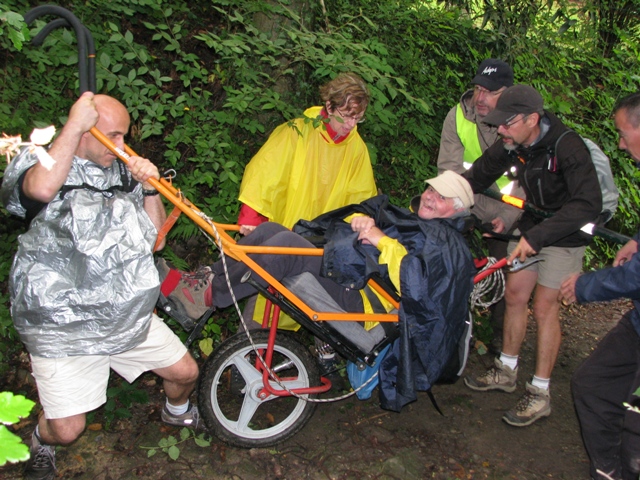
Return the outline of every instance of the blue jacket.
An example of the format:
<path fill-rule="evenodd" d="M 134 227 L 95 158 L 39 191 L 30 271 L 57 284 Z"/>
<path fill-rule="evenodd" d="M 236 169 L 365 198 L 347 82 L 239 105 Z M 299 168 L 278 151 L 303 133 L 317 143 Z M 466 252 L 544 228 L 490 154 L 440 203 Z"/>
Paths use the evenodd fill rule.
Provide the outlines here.
<path fill-rule="evenodd" d="M 406 404 L 415 400 L 417 391 L 427 391 L 437 382 L 452 357 L 458 355 L 458 346 L 469 316 L 469 299 L 473 286 L 473 277 L 476 272 L 471 253 L 462 234 L 465 223 L 463 218 L 451 219 L 423 220 L 408 210 L 389 205 L 387 196 L 378 196 L 354 206 L 350 206 L 322 216 L 312 222 L 295 226 L 294 231 L 303 234 L 311 232 L 324 235 L 328 242 L 324 247 L 323 274 L 346 287 L 361 288 L 370 274 L 378 272 L 384 277 L 387 272 L 377 262 L 378 250 L 374 247 L 361 245 L 357 240 L 357 235 L 342 219 L 351 213 L 365 213 L 375 219 L 377 225 L 387 235 L 400 241 L 409 252 L 402 260 L 400 273 L 401 297 L 399 316 L 400 337 L 394 343 L 380 365 L 380 401 L 383 408 L 398 411 Z"/>
<path fill-rule="evenodd" d="M 579 303 L 598 301 L 606 301 L 621 298 L 631 298 L 635 306 L 630 315 L 630 319 L 638 335 L 640 334 L 640 253 L 636 253 L 629 261 L 618 267 L 612 267 L 582 275 L 578 279 L 576 285 L 576 297 Z M 632 239 L 640 243 L 640 230 Z"/>

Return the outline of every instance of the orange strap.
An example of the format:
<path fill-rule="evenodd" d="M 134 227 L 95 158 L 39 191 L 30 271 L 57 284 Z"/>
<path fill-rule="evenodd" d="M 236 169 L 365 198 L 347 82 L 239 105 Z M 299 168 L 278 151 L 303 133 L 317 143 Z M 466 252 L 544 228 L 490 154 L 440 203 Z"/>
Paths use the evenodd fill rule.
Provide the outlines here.
<path fill-rule="evenodd" d="M 165 238 L 168 233 L 174 225 L 182 212 L 179 208 L 175 207 L 174 208 L 159 231 L 157 239 L 154 248 L 154 252 L 158 250 L 159 246 L 161 245 Z"/>

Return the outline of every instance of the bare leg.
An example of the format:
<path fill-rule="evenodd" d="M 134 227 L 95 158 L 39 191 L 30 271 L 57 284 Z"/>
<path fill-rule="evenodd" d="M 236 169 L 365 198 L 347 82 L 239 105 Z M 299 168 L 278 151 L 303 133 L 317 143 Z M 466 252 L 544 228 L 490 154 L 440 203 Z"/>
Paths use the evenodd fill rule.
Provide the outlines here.
<path fill-rule="evenodd" d="M 502 352 L 508 355 L 518 356 L 523 341 L 525 337 L 528 317 L 528 303 L 532 292 L 536 285 L 537 277 L 537 272 L 523 270 L 518 272 L 509 274 L 507 278 L 505 296 L 506 305 L 504 323 L 503 343 Z"/>
<path fill-rule="evenodd" d="M 171 366 L 154 370 L 154 372 L 164 380 L 163 384 L 166 396 L 170 404 L 178 406 L 186 403 L 195 386 L 198 376 L 198 367 L 195 361 L 188 352 L 177 362 Z"/>
<path fill-rule="evenodd" d="M 46 419 L 43 414 L 38 421 L 39 429 L 39 437 L 45 444 L 52 445 L 68 445 L 78 438 L 84 430 L 85 426 L 85 413 L 63 418 L 55 419 Z"/>
<path fill-rule="evenodd" d="M 558 355 L 561 341 L 561 332 L 559 318 L 559 313 L 558 290 L 538 285 L 535 294 L 533 304 L 533 316 L 536 321 L 538 330 L 537 335 L 537 351 L 535 375 L 540 378 L 550 378 L 554 366 Z"/>

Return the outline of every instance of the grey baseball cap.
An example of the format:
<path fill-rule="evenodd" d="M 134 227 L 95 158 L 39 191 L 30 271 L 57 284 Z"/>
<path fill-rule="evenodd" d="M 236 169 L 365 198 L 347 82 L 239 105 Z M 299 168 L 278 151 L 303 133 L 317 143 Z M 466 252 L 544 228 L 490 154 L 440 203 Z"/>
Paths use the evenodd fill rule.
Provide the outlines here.
<path fill-rule="evenodd" d="M 541 115 L 544 113 L 543 99 L 539 92 L 531 86 L 522 84 L 518 84 L 506 89 L 500 96 L 493 111 L 488 114 L 482 121 L 487 124 L 497 126 L 506 124 L 519 114 L 526 114 L 537 113 Z"/>

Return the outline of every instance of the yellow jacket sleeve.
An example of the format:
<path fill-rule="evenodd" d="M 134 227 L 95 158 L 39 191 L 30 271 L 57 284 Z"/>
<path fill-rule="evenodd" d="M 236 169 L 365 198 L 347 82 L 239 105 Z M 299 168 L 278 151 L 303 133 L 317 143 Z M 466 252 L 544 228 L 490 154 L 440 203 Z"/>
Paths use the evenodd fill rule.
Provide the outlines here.
<path fill-rule="evenodd" d="M 389 275 L 391 281 L 396 288 L 397 291 L 400 292 L 400 268 L 403 257 L 407 254 L 407 250 L 400 242 L 395 239 L 385 236 L 379 242 L 377 247 L 381 253 L 378 261 L 380 265 L 385 263 L 388 267 Z"/>

